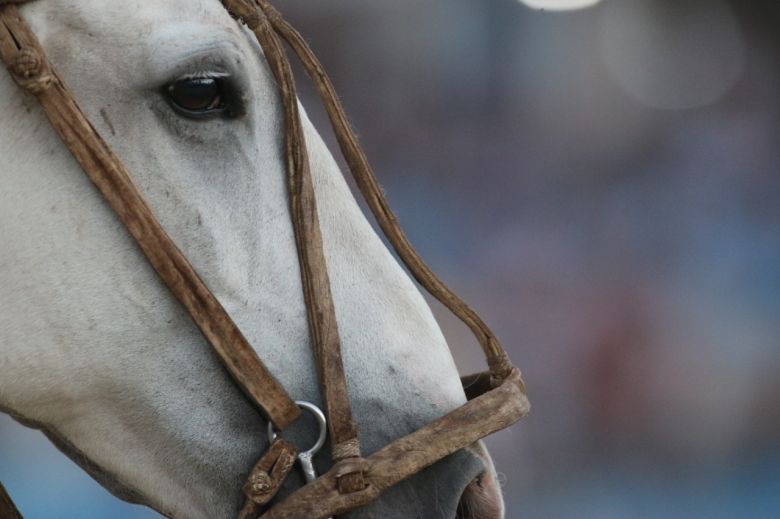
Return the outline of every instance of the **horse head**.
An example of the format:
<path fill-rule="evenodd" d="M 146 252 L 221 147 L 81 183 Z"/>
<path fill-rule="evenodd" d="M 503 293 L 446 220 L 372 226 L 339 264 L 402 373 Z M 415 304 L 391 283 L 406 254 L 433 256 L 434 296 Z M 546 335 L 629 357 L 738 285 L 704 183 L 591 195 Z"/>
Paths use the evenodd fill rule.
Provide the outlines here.
<path fill-rule="evenodd" d="M 239 390 L 188 317 L 147 264 L 140 251 L 49 126 L 39 106 L 4 74 L 0 74 L 0 244 L 0 408 L 26 424 L 43 430 L 54 443 L 118 497 L 150 506 L 168 517 L 205 518 L 234 517 L 241 502 L 240 489 L 246 474 L 267 445 L 264 420 Z M 49 57 L 94 125 L 126 165 L 163 226 L 192 263 L 274 375 L 294 398 L 320 403 L 288 200 L 279 91 L 255 39 L 214 0 L 159 0 L 140 2 L 109 0 L 37 0 L 21 8 Z M 335 161 L 304 113 L 303 120 L 350 394 L 364 452 L 369 453 L 462 405 L 465 398 L 448 346 L 425 301 L 363 216 Z M 437 463 L 388 491 L 381 499 L 347 517 L 499 518 L 504 513 L 490 458 L 479 443 Z M 304 423 L 290 432 L 291 439 L 304 442 L 312 435 Z M 284 494 L 303 483 L 299 476 L 285 484 Z"/>

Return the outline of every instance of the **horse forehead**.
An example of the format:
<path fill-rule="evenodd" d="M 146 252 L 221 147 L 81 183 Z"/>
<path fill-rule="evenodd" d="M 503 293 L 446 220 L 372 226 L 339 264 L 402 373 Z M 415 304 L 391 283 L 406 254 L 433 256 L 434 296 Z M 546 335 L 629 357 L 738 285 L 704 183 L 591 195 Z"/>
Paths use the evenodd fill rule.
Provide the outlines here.
<path fill-rule="evenodd" d="M 86 33 L 92 36 L 106 35 L 115 38 L 125 36 L 132 39 L 142 38 L 157 28 L 170 24 L 196 22 L 225 27 L 232 27 L 233 22 L 219 0 L 148 0 L 133 2 L 122 0 L 48 0 L 40 3 L 46 8 L 46 19 L 61 21 L 69 30 Z"/>
<path fill-rule="evenodd" d="M 246 33 L 217 0 L 145 0 L 141 2 L 128 2 L 121 0 L 41 0 L 23 5 L 24 13 L 47 52 L 48 56 L 79 96 L 98 102 L 117 101 L 133 88 L 138 89 L 170 79 L 171 71 L 188 62 L 195 63 L 199 56 L 203 62 L 231 62 L 236 72 L 244 68 L 237 65 L 254 49 Z"/>

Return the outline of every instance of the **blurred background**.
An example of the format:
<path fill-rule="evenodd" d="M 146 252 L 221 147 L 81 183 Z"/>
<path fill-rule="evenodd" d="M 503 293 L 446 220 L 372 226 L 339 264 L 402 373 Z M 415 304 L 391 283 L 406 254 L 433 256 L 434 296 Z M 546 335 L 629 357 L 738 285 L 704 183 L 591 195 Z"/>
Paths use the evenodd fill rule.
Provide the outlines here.
<path fill-rule="evenodd" d="M 310 41 L 332 76 L 375 169 L 413 243 L 436 270 L 492 325 L 525 375 L 534 411 L 521 423 L 488 439 L 505 491 L 508 518 L 780 518 L 780 3 L 774 1 L 670 0 L 395 0 L 391 2 L 286 0 L 277 5 Z M 0 418 L 0 475 L 30 518 L 153 518 L 153 513 L 116 501 L 34 432 Z M 481 355 L 464 328 L 434 304 L 464 373 L 483 369 Z M 306 89 L 303 102 L 327 139 L 325 118 Z"/>

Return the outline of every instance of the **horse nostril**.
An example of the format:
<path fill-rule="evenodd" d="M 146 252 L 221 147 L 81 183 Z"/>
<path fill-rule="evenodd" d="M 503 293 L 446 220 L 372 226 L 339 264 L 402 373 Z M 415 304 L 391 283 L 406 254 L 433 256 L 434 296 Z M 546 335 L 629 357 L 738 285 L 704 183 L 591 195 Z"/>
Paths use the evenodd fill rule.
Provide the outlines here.
<path fill-rule="evenodd" d="M 503 501 L 501 495 L 500 487 L 496 479 L 495 474 L 491 471 L 484 471 L 471 481 L 465 488 L 460 500 L 457 511 L 457 519 L 503 519 Z"/>

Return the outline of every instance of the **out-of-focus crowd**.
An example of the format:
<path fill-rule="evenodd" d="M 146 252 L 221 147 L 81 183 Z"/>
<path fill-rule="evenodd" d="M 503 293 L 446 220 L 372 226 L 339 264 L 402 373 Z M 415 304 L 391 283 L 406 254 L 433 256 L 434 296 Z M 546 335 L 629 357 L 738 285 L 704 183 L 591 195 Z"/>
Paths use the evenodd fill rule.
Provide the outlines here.
<path fill-rule="evenodd" d="M 674 0 L 606 0 L 588 9 L 566 12 L 533 10 L 515 0 L 395 0 L 391 2 L 287 0 L 278 5 L 309 40 L 331 74 L 378 175 L 410 237 L 430 264 L 492 324 L 525 376 L 534 410 L 523 422 L 487 440 L 507 494 L 507 518 L 780 518 L 780 43 L 780 7 L 773 1 Z M 482 369 L 480 353 L 463 326 L 433 304 L 464 372 Z M 301 87 L 309 114 L 328 139 L 324 116 L 307 87 Z"/>
<path fill-rule="evenodd" d="M 780 59 L 780 9 L 776 3 L 709 0 L 606 0 L 589 9 L 566 12 L 532 10 L 515 0 L 398 0 L 391 2 L 289 0 L 284 8 L 306 34 L 330 71 L 394 207 L 423 254 L 492 324 L 525 374 L 534 410 L 525 421 L 487 441 L 504 480 L 509 518 L 780 517 Z M 464 328 L 438 311 L 460 361 L 473 371 L 480 368 L 480 354 Z M 312 111 L 322 129 L 322 113 Z"/>

